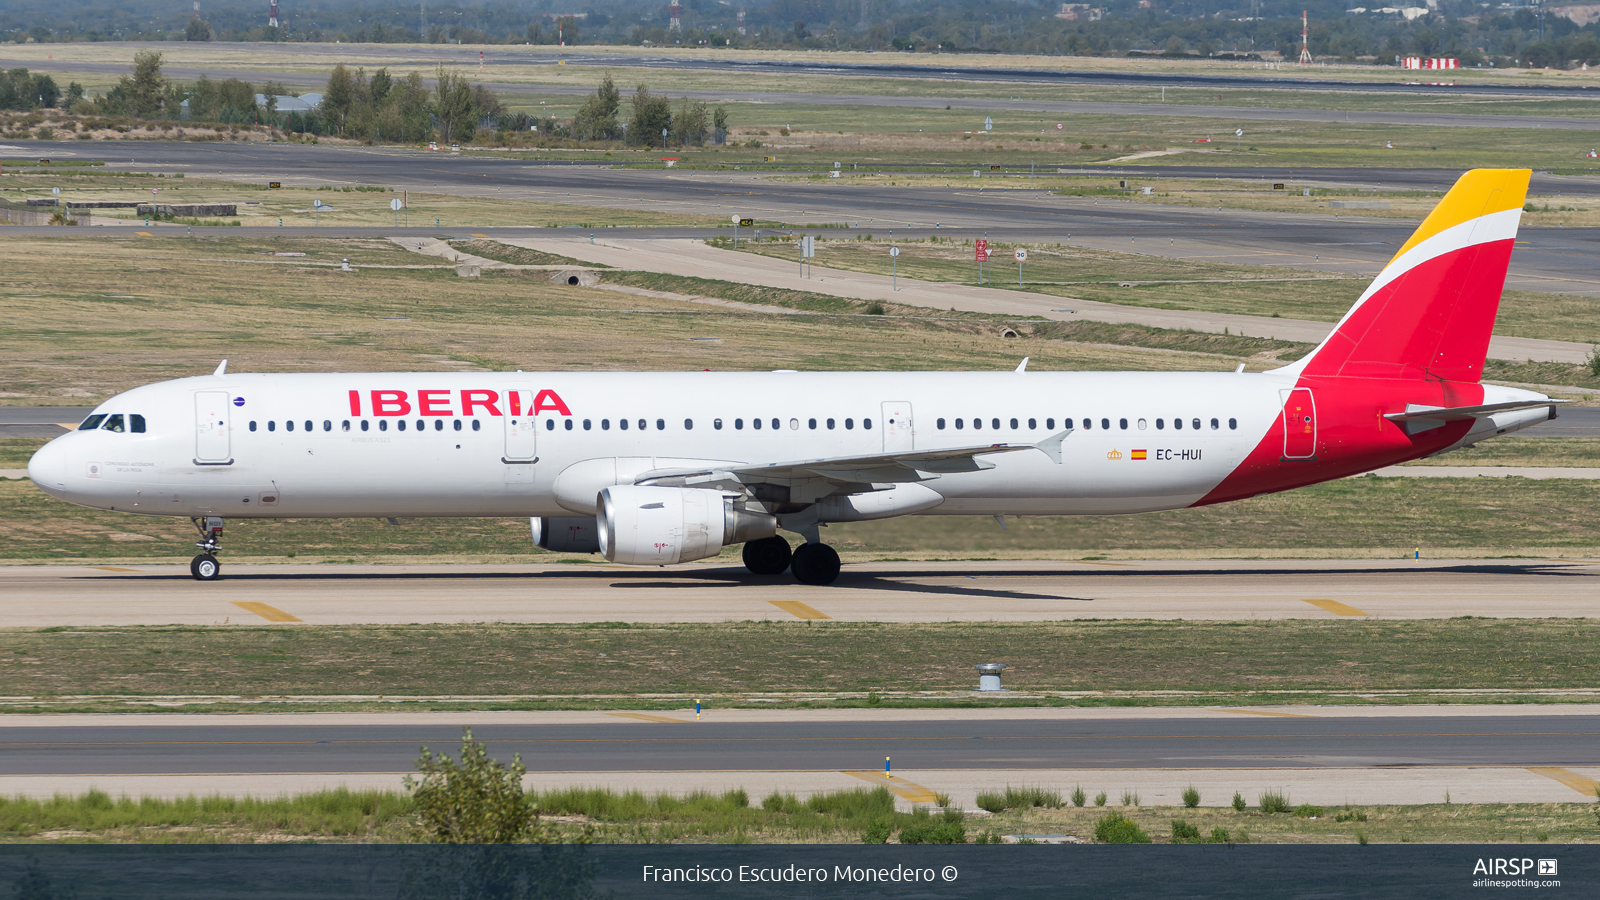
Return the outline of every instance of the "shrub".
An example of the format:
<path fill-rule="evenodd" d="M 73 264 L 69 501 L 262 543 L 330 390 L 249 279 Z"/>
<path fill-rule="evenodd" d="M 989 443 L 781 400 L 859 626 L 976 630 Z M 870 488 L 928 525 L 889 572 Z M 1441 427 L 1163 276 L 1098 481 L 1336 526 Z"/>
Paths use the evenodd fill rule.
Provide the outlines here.
<path fill-rule="evenodd" d="M 1358 844 L 1363 845 L 1367 845 L 1369 841 L 1368 835 L 1363 830 L 1357 829 L 1355 835 Z"/>
<path fill-rule="evenodd" d="M 49 127 L 42 127 L 37 130 L 36 136 L 38 140 L 49 141 L 55 139 L 55 133 L 53 129 Z"/>
<path fill-rule="evenodd" d="M 934 795 L 936 805 L 942 808 L 948 808 L 952 806 L 952 798 L 946 793 L 939 793 L 937 791 Z"/>
<path fill-rule="evenodd" d="M 767 811 L 772 812 L 790 814 L 799 812 L 806 807 L 792 794 L 775 791 L 762 800 L 762 808 Z"/>
<path fill-rule="evenodd" d="M 1133 820 L 1118 813 L 1114 812 L 1100 818 L 1095 827 L 1094 836 L 1095 842 L 1109 844 L 1129 844 L 1152 843 L 1151 839 Z"/>
<path fill-rule="evenodd" d="M 975 802 L 979 808 L 992 813 L 999 813 L 1006 810 L 1005 795 L 1001 793 L 992 791 L 986 791 L 977 793 Z"/>
<path fill-rule="evenodd" d="M 1107 797 L 1106 793 L 1102 791 L 1095 796 L 1094 801 L 1094 805 L 1097 807 L 1104 807 L 1107 802 Z"/>
<path fill-rule="evenodd" d="M 1245 800 L 1239 792 L 1235 792 L 1232 799 L 1232 808 L 1236 811 L 1244 811 L 1247 805 Z"/>
<path fill-rule="evenodd" d="M 1140 797 L 1138 793 L 1131 790 L 1126 790 L 1122 793 L 1121 800 L 1121 805 L 1126 806 L 1131 806 L 1136 807 L 1140 805 Z"/>
<path fill-rule="evenodd" d="M 885 844 L 891 832 L 891 826 L 887 820 L 879 819 L 870 823 L 863 833 L 862 842 L 866 844 Z"/>
<path fill-rule="evenodd" d="M 1182 793 L 1182 798 L 1184 806 L 1188 808 L 1197 808 L 1201 799 L 1200 793 L 1192 784 L 1184 789 Z"/>
<path fill-rule="evenodd" d="M 898 841 L 902 844 L 967 844 L 964 814 L 959 810 L 945 810 L 937 820 L 925 815 L 919 817 L 901 829 Z"/>
<path fill-rule="evenodd" d="M 864 312 L 866 315 L 881 316 L 886 314 L 886 308 L 880 301 L 873 301 L 865 307 Z"/>
<path fill-rule="evenodd" d="M 1261 811 L 1265 813 L 1278 813 L 1289 812 L 1291 808 L 1287 795 L 1274 791 L 1268 791 L 1261 794 L 1259 804 Z"/>
<path fill-rule="evenodd" d="M 1175 819 L 1171 821 L 1172 843 L 1202 843 L 1202 837 L 1199 828 L 1183 820 Z"/>
<path fill-rule="evenodd" d="M 1346 822 L 1350 821 L 1367 822 L 1367 815 L 1364 810 L 1347 810 L 1335 815 L 1335 822 Z"/>
<path fill-rule="evenodd" d="M 1220 827 L 1216 827 L 1212 830 L 1208 843 L 1220 844 L 1231 843 L 1231 839 L 1227 830 Z"/>
<path fill-rule="evenodd" d="M 1319 806 L 1315 806 L 1308 804 L 1301 804 L 1293 810 L 1295 816 L 1303 818 L 1321 818 L 1324 814 L 1324 809 Z"/>
<path fill-rule="evenodd" d="M 1054 809 L 1063 807 L 1065 804 L 1059 791 L 1048 790 L 1041 787 L 1029 787 L 1015 788 L 1008 785 L 1005 794 L 1006 805 L 1011 808 L 1026 808 L 1041 807 Z"/>
<path fill-rule="evenodd" d="M 1084 807 L 1086 803 L 1086 795 L 1080 785 L 1073 790 L 1071 797 L 1072 802 L 1075 807 Z"/>
<path fill-rule="evenodd" d="M 471 728 L 464 728 L 459 763 L 442 753 L 433 754 L 424 746 L 417 762 L 421 780 L 406 776 L 403 784 L 412 795 L 424 841 L 451 844 L 501 844 L 531 840 L 542 842 L 537 812 L 524 795 L 521 784 L 526 771 L 518 753 L 509 766 L 490 758 L 483 743 L 473 741 Z"/>

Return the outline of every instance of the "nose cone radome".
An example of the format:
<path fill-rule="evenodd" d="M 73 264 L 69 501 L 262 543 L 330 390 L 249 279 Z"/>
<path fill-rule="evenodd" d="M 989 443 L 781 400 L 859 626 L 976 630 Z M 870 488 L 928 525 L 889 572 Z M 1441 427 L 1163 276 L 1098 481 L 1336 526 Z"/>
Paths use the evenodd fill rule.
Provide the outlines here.
<path fill-rule="evenodd" d="M 54 495 L 64 491 L 67 471 L 67 456 L 61 440 L 57 439 L 41 447 L 31 458 L 28 465 L 29 476 L 35 485 L 47 493 Z"/>

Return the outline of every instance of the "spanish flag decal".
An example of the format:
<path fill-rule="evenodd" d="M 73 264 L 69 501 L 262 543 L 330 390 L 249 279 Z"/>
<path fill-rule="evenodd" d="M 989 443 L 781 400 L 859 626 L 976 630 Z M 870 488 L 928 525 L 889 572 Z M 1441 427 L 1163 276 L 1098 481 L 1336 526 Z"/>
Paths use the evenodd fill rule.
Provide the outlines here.
<path fill-rule="evenodd" d="M 1143 449 L 1135 449 L 1131 451 L 1131 460 L 1143 460 L 1147 459 L 1147 451 Z"/>

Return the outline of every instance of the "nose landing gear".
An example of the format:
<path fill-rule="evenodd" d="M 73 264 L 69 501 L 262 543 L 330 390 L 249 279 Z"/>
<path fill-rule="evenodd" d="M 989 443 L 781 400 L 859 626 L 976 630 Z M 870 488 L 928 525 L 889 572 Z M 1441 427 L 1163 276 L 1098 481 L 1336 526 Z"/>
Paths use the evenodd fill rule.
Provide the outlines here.
<path fill-rule="evenodd" d="M 215 554 L 221 550 L 221 539 L 224 527 L 224 520 L 220 517 L 196 517 L 191 520 L 201 535 L 202 540 L 195 545 L 203 551 L 191 560 L 191 574 L 196 580 L 209 581 L 218 579 L 220 575 L 220 564 Z"/>

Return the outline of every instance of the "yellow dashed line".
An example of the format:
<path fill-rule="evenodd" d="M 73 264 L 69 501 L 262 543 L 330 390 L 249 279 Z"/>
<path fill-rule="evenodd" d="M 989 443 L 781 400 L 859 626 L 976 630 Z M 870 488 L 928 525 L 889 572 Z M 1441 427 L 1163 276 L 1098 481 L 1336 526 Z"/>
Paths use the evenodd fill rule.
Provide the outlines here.
<path fill-rule="evenodd" d="M 95 566 L 91 568 L 111 572 L 138 572 L 138 569 L 121 567 L 107 566 Z"/>
<path fill-rule="evenodd" d="M 634 719 L 640 721 L 670 723 L 687 723 L 688 720 L 642 713 L 618 712 L 611 712 L 606 715 L 622 718 Z"/>
<path fill-rule="evenodd" d="M 801 619 L 814 620 L 830 619 L 831 617 L 802 602 L 796 601 L 767 601 L 772 605 L 789 613 Z"/>
<path fill-rule="evenodd" d="M 1369 614 L 1346 604 L 1328 599 L 1302 599 L 1307 603 L 1339 616 L 1368 616 Z"/>
<path fill-rule="evenodd" d="M 1556 781 L 1570 788 L 1587 797 L 1596 797 L 1597 781 L 1564 768 L 1556 767 L 1529 767 L 1528 771 Z"/>
<path fill-rule="evenodd" d="M 143 231 L 136 232 L 136 234 L 140 236 L 153 236 L 152 233 Z"/>
<path fill-rule="evenodd" d="M 899 778 L 887 776 L 879 772 L 852 770 L 841 770 L 845 774 L 872 783 L 884 786 L 900 797 L 914 803 L 935 803 L 937 799 L 934 792 L 928 788 Z"/>
<path fill-rule="evenodd" d="M 478 238 L 487 238 L 490 237 L 486 234 L 474 233 L 470 233 L 470 236 Z"/>
<path fill-rule="evenodd" d="M 274 622 L 301 622 L 304 620 L 264 603 L 252 601 L 233 601 L 233 605 Z"/>
<path fill-rule="evenodd" d="M 1281 717 L 1310 718 L 1315 716 L 1301 714 L 1296 714 L 1273 711 L 1241 709 L 1224 709 L 1222 712 L 1273 717 Z"/>

